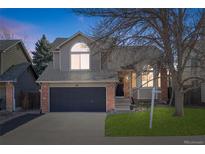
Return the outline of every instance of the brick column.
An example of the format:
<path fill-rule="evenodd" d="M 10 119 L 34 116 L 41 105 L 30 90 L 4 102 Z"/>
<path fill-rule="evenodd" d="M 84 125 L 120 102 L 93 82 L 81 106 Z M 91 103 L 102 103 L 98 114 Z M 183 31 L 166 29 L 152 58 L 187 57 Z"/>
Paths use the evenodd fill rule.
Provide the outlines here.
<path fill-rule="evenodd" d="M 14 106 L 13 107 L 14 103 L 14 87 L 13 83 L 9 82 L 7 83 L 6 84 L 6 110 L 10 112 L 13 112 Z"/>
<path fill-rule="evenodd" d="M 168 93 L 167 78 L 167 70 L 164 68 L 162 68 L 161 71 L 161 93 L 160 100 L 162 101 L 166 101 L 167 103 L 168 99 Z"/>
<path fill-rule="evenodd" d="M 109 83 L 106 87 L 106 97 L 107 95 L 106 100 L 106 111 L 109 112 L 114 110 L 115 108 L 115 84 L 113 83 Z"/>
<path fill-rule="evenodd" d="M 49 89 L 48 84 L 44 83 L 41 85 L 41 109 L 42 113 L 50 112 L 49 111 Z"/>

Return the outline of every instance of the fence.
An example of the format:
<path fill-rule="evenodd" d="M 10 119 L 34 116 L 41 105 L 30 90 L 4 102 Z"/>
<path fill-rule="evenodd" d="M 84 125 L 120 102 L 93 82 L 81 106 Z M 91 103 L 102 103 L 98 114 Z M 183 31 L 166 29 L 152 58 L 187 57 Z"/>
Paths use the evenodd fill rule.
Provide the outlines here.
<path fill-rule="evenodd" d="M 21 92 L 19 99 L 20 103 L 21 101 L 21 106 L 24 110 L 35 109 L 40 109 L 40 92 Z"/>

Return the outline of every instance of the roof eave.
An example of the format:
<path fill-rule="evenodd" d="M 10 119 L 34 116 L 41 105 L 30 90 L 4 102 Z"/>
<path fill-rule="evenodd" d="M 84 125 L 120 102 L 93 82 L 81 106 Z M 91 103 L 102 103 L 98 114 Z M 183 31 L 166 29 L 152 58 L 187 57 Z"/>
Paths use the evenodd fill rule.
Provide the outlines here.
<path fill-rule="evenodd" d="M 21 40 L 18 41 L 12 45 L 5 49 L 0 52 L 6 53 L 5 52 L 19 43 L 20 43 L 23 48 L 24 52 L 26 55 L 30 63 L 31 61 L 32 63 L 32 59 L 29 54 L 24 44 Z"/>
<path fill-rule="evenodd" d="M 14 43 L 14 44 L 3 50 L 1 51 L 4 53 L 8 50 L 13 47 L 17 44 L 21 42 L 20 40 Z"/>
<path fill-rule="evenodd" d="M 79 35 L 81 35 L 87 38 L 92 41 L 94 41 L 94 40 L 83 33 L 82 32 L 78 32 L 76 33 L 61 43 L 57 46 L 56 45 L 55 49 L 59 50 L 61 46 L 62 46 L 67 42 L 74 38 L 75 37 Z"/>
<path fill-rule="evenodd" d="M 0 83 L 10 82 L 14 83 L 18 81 L 14 80 L 0 80 Z"/>

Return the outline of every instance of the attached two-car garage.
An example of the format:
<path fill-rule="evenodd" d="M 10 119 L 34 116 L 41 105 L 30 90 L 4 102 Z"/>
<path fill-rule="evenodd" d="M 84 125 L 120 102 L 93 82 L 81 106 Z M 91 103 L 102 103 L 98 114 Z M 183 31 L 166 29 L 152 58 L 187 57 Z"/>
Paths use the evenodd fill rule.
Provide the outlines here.
<path fill-rule="evenodd" d="M 104 87 L 51 87 L 50 90 L 50 112 L 105 112 L 106 110 L 106 88 Z"/>

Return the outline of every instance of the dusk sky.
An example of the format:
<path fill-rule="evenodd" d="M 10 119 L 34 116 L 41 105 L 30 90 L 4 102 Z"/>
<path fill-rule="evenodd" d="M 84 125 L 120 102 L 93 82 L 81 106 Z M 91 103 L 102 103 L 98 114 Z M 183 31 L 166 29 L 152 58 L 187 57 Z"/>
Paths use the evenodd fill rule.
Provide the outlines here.
<path fill-rule="evenodd" d="M 97 20 L 96 18 L 90 18 L 82 16 L 79 16 L 72 12 L 72 9 L 0 9 L 0 32 L 1 34 L 3 30 L 9 31 L 16 39 L 22 39 L 25 43 L 28 50 L 34 50 L 35 42 L 43 35 L 41 34 L 45 34 L 50 42 L 51 42 L 57 37 L 68 37 L 79 31 L 89 34 L 90 32 L 90 28 L 96 24 Z"/>

